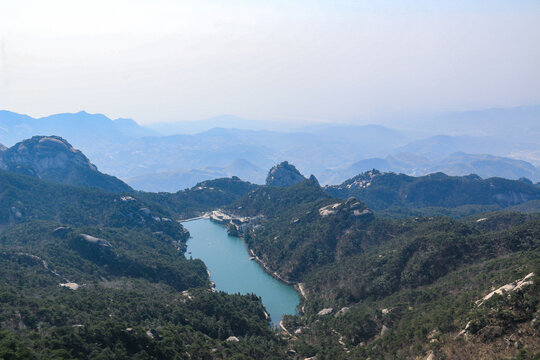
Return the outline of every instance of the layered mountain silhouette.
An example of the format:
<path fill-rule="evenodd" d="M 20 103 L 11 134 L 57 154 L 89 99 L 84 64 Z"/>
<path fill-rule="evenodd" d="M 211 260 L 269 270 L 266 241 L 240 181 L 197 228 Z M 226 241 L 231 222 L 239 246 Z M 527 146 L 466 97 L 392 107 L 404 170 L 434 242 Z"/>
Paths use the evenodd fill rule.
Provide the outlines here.
<path fill-rule="evenodd" d="M 521 108 L 446 114 L 418 120 L 419 125 L 413 129 L 400 130 L 378 125 L 321 124 L 292 129 L 288 132 L 272 130 L 250 120 L 240 121 L 232 116 L 222 116 L 211 121 L 189 122 L 177 122 L 167 131 L 141 126 L 131 119 L 111 119 L 104 115 L 84 112 L 59 114 L 38 118 L 0 110 L 0 143 L 9 146 L 37 134 L 55 134 L 67 140 L 76 148 L 84 152 L 101 171 L 119 177 L 138 190 L 151 191 L 176 191 L 191 187 L 198 182 L 224 176 L 235 176 L 259 184 L 265 183 L 266 169 L 286 158 L 305 174 L 315 174 L 322 184 L 335 184 L 373 168 L 416 176 L 420 176 L 435 172 L 443 172 L 450 175 L 465 175 L 474 173 L 484 178 L 496 176 L 514 179 L 526 177 L 535 182 L 540 181 L 540 146 L 538 142 L 540 107 Z M 204 127 L 193 128 L 196 123 Z"/>

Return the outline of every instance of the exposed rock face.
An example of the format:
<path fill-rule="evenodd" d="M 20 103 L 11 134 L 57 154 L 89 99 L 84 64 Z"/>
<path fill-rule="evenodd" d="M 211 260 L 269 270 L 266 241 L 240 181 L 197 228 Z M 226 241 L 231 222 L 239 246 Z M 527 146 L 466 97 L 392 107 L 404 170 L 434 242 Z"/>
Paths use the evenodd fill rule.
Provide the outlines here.
<path fill-rule="evenodd" d="M 345 202 L 339 202 L 327 205 L 319 209 L 319 214 L 324 217 L 337 214 L 341 211 L 348 211 L 352 212 L 355 217 L 361 217 L 369 215 L 373 215 L 373 211 L 369 209 L 361 202 L 357 200 L 353 197 L 351 197 Z"/>
<path fill-rule="evenodd" d="M 350 310 L 350 308 L 348 307 L 344 307 L 342 308 L 337 312 L 335 316 L 337 317 L 345 314 L 349 312 Z"/>
<path fill-rule="evenodd" d="M 497 295 L 503 295 L 504 293 L 508 293 L 518 291 L 524 287 L 533 284 L 534 273 L 530 273 L 522 279 L 517 280 L 512 283 L 504 285 L 497 289 L 491 292 L 481 299 L 476 301 L 476 305 L 478 306 L 482 305 L 485 301 L 489 300 L 492 296 Z"/>
<path fill-rule="evenodd" d="M 286 160 L 270 169 L 266 181 L 266 185 L 274 186 L 278 186 L 285 187 L 293 185 L 307 179 L 297 170 L 295 166 L 290 164 Z"/>
<path fill-rule="evenodd" d="M 333 308 L 325 308 L 321 310 L 320 310 L 317 315 L 320 316 L 328 315 L 329 314 L 333 312 Z"/>
<path fill-rule="evenodd" d="M 112 245 L 106 240 L 99 238 L 86 234 L 80 234 L 82 239 L 87 243 L 97 245 L 103 247 L 112 247 Z"/>
<path fill-rule="evenodd" d="M 117 192 L 129 192 L 133 191 L 128 185 L 116 178 L 99 172 L 96 168 L 82 152 L 74 148 L 65 140 L 57 136 L 35 136 L 30 139 L 25 140 L 6 150 L 0 151 L 0 168 L 11 171 L 63 184 L 98 187 L 108 191 Z"/>
<path fill-rule="evenodd" d="M 319 209 L 319 214 L 322 216 L 326 216 L 331 215 L 336 213 L 337 211 L 336 209 L 340 207 L 343 204 L 341 203 L 334 203 L 336 204 L 331 204 L 326 206 Z"/>
<path fill-rule="evenodd" d="M 73 230 L 69 227 L 61 226 L 54 229 L 52 234 L 57 237 L 64 238 L 68 233 L 72 231 Z"/>
<path fill-rule="evenodd" d="M 73 148 L 66 140 L 56 136 L 35 136 L 30 139 L 17 143 L 11 148 L 5 151 L 4 158 L 4 165 L 7 169 L 12 170 L 16 169 L 21 170 L 28 175 L 39 177 L 43 173 L 50 169 L 65 168 L 73 165 L 87 168 L 96 172 L 97 169 L 82 152 Z"/>
<path fill-rule="evenodd" d="M 65 287 L 71 290 L 77 290 L 80 286 L 79 284 L 72 282 L 66 282 L 68 283 L 64 283 L 60 284 L 61 287 Z"/>
<path fill-rule="evenodd" d="M 340 185 L 336 185 L 335 187 L 344 187 L 347 189 L 365 189 L 371 186 L 373 180 L 377 177 L 385 175 L 385 173 L 382 173 L 374 168 L 373 170 L 360 174 L 351 179 L 347 180 L 347 181 Z"/>

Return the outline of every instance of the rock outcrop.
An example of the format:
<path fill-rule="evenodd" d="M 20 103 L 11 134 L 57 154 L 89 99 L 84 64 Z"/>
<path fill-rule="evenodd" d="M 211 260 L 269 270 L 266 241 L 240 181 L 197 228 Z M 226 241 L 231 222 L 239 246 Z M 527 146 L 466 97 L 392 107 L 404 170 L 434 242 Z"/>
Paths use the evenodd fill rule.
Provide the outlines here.
<path fill-rule="evenodd" d="M 290 164 L 286 161 L 285 161 L 271 168 L 266 179 L 266 185 L 273 186 L 278 186 L 285 187 L 293 185 L 307 179 L 297 170 L 295 166 Z"/>
<path fill-rule="evenodd" d="M 86 234 L 80 234 L 82 240 L 89 244 L 97 245 L 103 247 L 112 247 L 112 245 L 106 240 L 99 238 Z"/>
<path fill-rule="evenodd" d="M 30 139 L 25 140 L 16 144 L 11 148 L 6 150 L 4 154 L 4 166 L 8 169 L 13 170 L 17 169 L 31 176 L 40 177 L 40 174 L 52 169 L 65 168 L 69 166 L 78 166 L 87 168 L 91 170 L 97 171 L 97 169 L 82 152 L 73 148 L 66 140 L 56 136 L 35 136 Z"/>
<path fill-rule="evenodd" d="M 339 202 L 327 205 L 319 209 L 319 214 L 323 217 L 337 214 L 341 211 L 347 211 L 352 212 L 353 216 L 360 217 L 371 215 L 373 215 L 373 211 L 369 209 L 361 202 L 357 200 L 353 197 L 352 197 L 343 202 Z"/>
<path fill-rule="evenodd" d="M 52 233 L 55 237 L 64 238 L 68 233 L 72 231 L 71 227 L 61 226 L 56 228 L 55 228 Z"/>
<path fill-rule="evenodd" d="M 481 299 L 480 299 L 475 302 L 478 307 L 495 295 L 503 295 L 503 294 L 517 291 L 522 290 L 523 287 L 534 284 L 533 279 L 535 273 L 530 273 L 523 278 L 524 279 L 519 279 L 509 284 L 504 285 L 488 294 Z"/>
<path fill-rule="evenodd" d="M 80 286 L 79 284 L 72 282 L 69 282 L 65 283 L 61 283 L 60 286 L 63 287 L 67 288 L 71 290 L 77 290 Z"/>
<path fill-rule="evenodd" d="M 317 315 L 320 316 L 328 315 L 329 314 L 333 312 L 333 308 L 325 308 L 321 310 L 320 310 Z"/>
<path fill-rule="evenodd" d="M 71 185 L 96 187 L 113 192 L 133 192 L 132 188 L 117 178 L 101 173 L 82 152 L 74 148 L 63 138 L 56 136 L 35 136 L 30 139 L 22 141 L 7 149 L 0 151 L 0 168 L 14 172 L 54 182 Z"/>

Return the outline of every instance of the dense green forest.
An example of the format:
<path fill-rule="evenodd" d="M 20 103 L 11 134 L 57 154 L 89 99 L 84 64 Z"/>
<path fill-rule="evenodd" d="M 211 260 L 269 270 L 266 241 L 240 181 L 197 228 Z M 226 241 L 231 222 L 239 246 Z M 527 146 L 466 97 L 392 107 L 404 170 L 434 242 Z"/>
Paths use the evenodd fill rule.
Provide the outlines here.
<path fill-rule="evenodd" d="M 95 189 L 49 183 L 29 176 L 0 171 L 0 304 L 0 359 L 114 359 L 241 358 L 283 358 L 287 346 L 271 329 L 260 299 L 254 295 L 230 295 L 212 290 L 205 265 L 199 260 L 184 258 L 185 242 L 189 235 L 167 210 L 160 206 L 131 195 L 118 195 Z"/>
<path fill-rule="evenodd" d="M 477 202 L 470 211 L 457 199 L 450 207 L 452 188 L 439 203 L 420 203 L 434 206 L 433 214 L 454 215 L 450 217 L 407 213 L 418 209 L 400 202 L 384 216 L 350 195 L 335 198 L 313 178 L 285 187 L 252 185 L 237 178 L 211 180 L 177 193 L 144 193 L 114 194 L 102 190 L 51 183 L 28 176 L 0 170 L 0 359 L 220 359 L 224 358 L 247 359 L 404 359 L 433 357 L 437 359 L 495 358 L 540 359 L 540 247 L 540 215 L 534 211 L 534 199 L 500 212 L 501 204 Z M 194 216 L 219 207 L 228 214 L 252 218 L 240 228 L 237 223 L 228 224 L 272 271 L 297 285 L 303 296 L 298 315 L 284 317 L 284 332 L 271 329 L 260 298 L 254 295 L 227 294 L 213 291 L 204 263 L 184 257 L 187 232 L 176 219 Z M 437 195 L 437 181 L 455 181 L 434 174 L 430 192 Z M 482 301 L 489 293 L 505 285 L 505 290 Z"/>
<path fill-rule="evenodd" d="M 377 218 L 364 204 L 353 198 L 346 200 L 332 199 L 314 182 L 308 180 L 287 188 L 261 187 L 227 208 L 231 212 L 241 215 L 265 215 L 244 237 L 249 246 L 268 267 L 287 280 L 299 283 L 305 296 L 301 304 L 302 315 L 286 317 L 285 325 L 291 335 L 291 344 L 298 355 L 320 359 L 379 358 L 411 358 L 433 354 L 438 358 L 461 358 L 480 357 L 486 350 L 491 354 L 488 358 L 532 357 L 540 351 L 538 340 L 540 333 L 540 298 L 536 276 L 533 285 L 506 296 L 496 296 L 479 308 L 474 302 L 495 289 L 518 280 L 531 273 L 540 274 L 540 215 L 509 212 L 494 212 L 479 214 L 460 220 L 443 217 L 417 217 L 402 219 Z M 466 332 L 455 338 L 469 324 Z"/>
<path fill-rule="evenodd" d="M 390 288 L 373 291 L 364 300 L 357 302 L 346 294 L 340 294 L 336 289 L 345 289 L 342 283 L 332 285 L 334 290 L 319 296 L 316 289 L 328 286 L 336 269 L 321 269 L 317 274 L 325 278 L 311 283 L 312 278 L 306 280 L 308 296 L 303 305 L 306 314 L 302 316 L 286 316 L 285 325 L 296 336 L 294 341 L 296 353 L 327 359 L 349 359 L 353 358 L 398 359 L 427 358 L 433 353 L 434 358 L 449 359 L 468 359 L 475 358 L 498 359 L 537 359 L 540 355 L 538 343 L 540 329 L 538 325 L 540 305 L 538 275 L 531 280 L 535 283 L 518 291 L 498 294 L 483 303 L 476 303 L 495 288 L 510 284 L 532 272 L 536 274 L 540 271 L 540 254 L 537 249 L 533 251 L 520 251 L 488 260 L 465 264 L 429 283 L 417 286 L 406 285 L 394 290 Z M 357 273 L 351 260 L 342 270 L 349 270 L 354 277 Z M 326 316 L 317 312 L 322 309 L 332 309 Z M 381 282 L 372 285 L 385 286 Z"/>
<path fill-rule="evenodd" d="M 88 225 L 139 228 L 148 228 L 154 231 L 163 231 L 181 237 L 183 230 L 182 226 L 174 221 L 170 213 L 154 203 L 145 202 L 128 195 L 120 195 L 107 192 L 97 189 L 57 184 L 40 180 L 29 176 L 16 174 L 0 169 L 0 224 L 24 222 L 33 219 L 45 220 L 76 225 Z"/>

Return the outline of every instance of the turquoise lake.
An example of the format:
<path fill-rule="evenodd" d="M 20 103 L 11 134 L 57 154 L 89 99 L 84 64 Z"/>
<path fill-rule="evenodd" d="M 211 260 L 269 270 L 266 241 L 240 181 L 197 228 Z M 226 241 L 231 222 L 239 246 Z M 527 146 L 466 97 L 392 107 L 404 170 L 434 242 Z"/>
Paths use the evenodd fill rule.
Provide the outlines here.
<path fill-rule="evenodd" d="M 249 259 L 250 255 L 246 243 L 240 238 L 228 235 L 224 227 L 205 218 L 181 223 L 190 232 L 191 237 L 187 242 L 187 249 L 186 256 L 201 259 L 206 265 L 210 272 L 210 279 L 215 282 L 215 289 L 229 293 L 239 293 L 243 294 L 254 293 L 262 298 L 262 301 L 268 312 L 274 325 L 278 324 L 284 314 L 297 314 L 296 308 L 299 303 L 299 295 L 294 288 L 277 280 L 267 273 L 254 261 Z"/>

